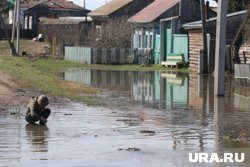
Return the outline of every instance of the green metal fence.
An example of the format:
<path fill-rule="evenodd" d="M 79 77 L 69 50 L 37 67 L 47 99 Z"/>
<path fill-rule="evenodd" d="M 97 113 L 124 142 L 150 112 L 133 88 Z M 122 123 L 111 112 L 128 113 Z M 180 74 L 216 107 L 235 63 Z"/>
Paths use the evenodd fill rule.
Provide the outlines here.
<path fill-rule="evenodd" d="M 98 48 L 80 47 L 65 47 L 65 60 L 81 63 L 88 64 L 132 64 L 136 63 L 135 61 L 137 58 L 137 53 L 136 49 L 126 48 Z"/>
<path fill-rule="evenodd" d="M 189 61 L 188 50 L 188 36 L 185 34 L 173 34 L 172 36 L 171 29 L 166 29 L 166 38 L 165 36 L 166 43 L 165 50 L 166 52 L 166 56 L 173 54 L 183 54 L 184 56 L 185 62 L 187 62 Z"/>
<path fill-rule="evenodd" d="M 173 46 L 173 53 L 184 54 L 185 62 L 188 62 L 188 36 L 185 34 L 174 34 L 173 37 L 174 37 Z"/>
<path fill-rule="evenodd" d="M 91 57 L 92 57 L 92 53 L 91 48 L 87 47 L 67 47 L 69 46 L 65 47 L 65 60 L 72 61 L 78 63 L 88 64 L 92 64 Z"/>

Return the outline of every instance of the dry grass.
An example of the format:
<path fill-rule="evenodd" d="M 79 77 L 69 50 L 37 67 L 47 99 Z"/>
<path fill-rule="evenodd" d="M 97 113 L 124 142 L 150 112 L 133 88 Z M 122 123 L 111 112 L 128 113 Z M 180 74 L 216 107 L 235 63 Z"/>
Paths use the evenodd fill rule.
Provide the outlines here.
<path fill-rule="evenodd" d="M 20 55 L 22 52 L 26 52 L 26 53 L 31 55 L 36 56 L 40 54 L 45 53 L 45 47 L 49 47 L 49 44 L 45 42 L 36 42 L 32 40 L 28 39 L 23 39 L 21 40 L 20 41 Z M 7 40 L 0 40 L 0 55 L 10 55 L 11 51 Z M 15 42 L 14 44 L 16 44 Z"/>
<path fill-rule="evenodd" d="M 33 59 L 22 57 L 18 57 L 2 56 L 0 59 L 0 71 L 7 73 L 18 83 L 20 87 L 28 88 L 31 90 L 38 91 L 52 96 L 56 96 L 68 98 L 72 100 L 76 100 L 80 101 L 85 102 L 90 105 L 97 105 L 98 101 L 96 97 L 94 98 L 84 95 L 91 94 L 95 94 L 101 91 L 101 90 L 86 85 L 82 85 L 75 83 L 64 81 L 59 78 L 58 72 L 71 67 L 79 67 L 82 65 L 69 62 L 63 60 L 49 59 Z"/>
<path fill-rule="evenodd" d="M 100 90 L 96 88 L 80 84 L 68 81 L 64 81 L 62 82 L 61 83 L 61 84 L 63 88 L 68 90 L 72 92 L 86 94 L 94 94 L 100 92 Z"/>

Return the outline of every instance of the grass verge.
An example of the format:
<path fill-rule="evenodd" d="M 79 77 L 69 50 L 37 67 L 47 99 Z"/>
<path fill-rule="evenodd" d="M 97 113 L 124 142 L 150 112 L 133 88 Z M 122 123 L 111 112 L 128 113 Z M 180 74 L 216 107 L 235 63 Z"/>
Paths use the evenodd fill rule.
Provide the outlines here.
<path fill-rule="evenodd" d="M 160 66 L 155 65 L 147 67 L 142 67 L 139 65 L 85 65 L 77 63 L 73 63 L 68 61 L 56 59 L 42 58 L 13 57 L 9 56 L 0 56 L 0 70 L 7 73 L 11 75 L 18 84 L 22 87 L 30 89 L 34 91 L 39 91 L 50 95 L 63 97 L 68 99 L 75 100 L 85 102 L 89 105 L 96 106 L 105 105 L 101 97 L 92 96 L 91 94 L 96 94 L 102 90 L 96 88 L 63 80 L 59 76 L 59 72 L 69 68 L 82 68 L 95 69 L 118 70 L 143 70 L 147 71 L 162 70 L 169 70 Z M 180 69 L 179 71 L 185 72 L 189 71 L 186 69 Z"/>
<path fill-rule="evenodd" d="M 127 70 L 136 71 L 167 71 L 165 70 L 172 71 L 188 72 L 190 71 L 186 68 L 184 68 L 176 69 L 164 67 L 160 65 L 152 65 L 146 66 L 136 65 L 132 64 L 134 65 L 84 65 L 81 67 L 92 69 L 98 69 L 115 70 L 124 70 L 129 71 Z"/>
<path fill-rule="evenodd" d="M 85 102 L 89 105 L 94 105 L 92 106 L 98 105 L 98 101 L 90 96 L 84 96 L 80 94 L 94 94 L 99 92 L 100 90 L 96 88 L 88 86 L 78 84 L 62 80 L 59 78 L 59 74 L 58 72 L 64 69 L 74 67 L 80 67 L 83 65 L 69 62 L 63 60 L 47 59 L 34 59 L 19 57 L 10 57 L 0 56 L 0 70 L 7 73 L 12 76 L 15 81 L 22 87 L 28 88 L 35 91 L 39 91 L 54 96 L 58 96 L 68 98 L 72 100 L 76 100 Z"/>

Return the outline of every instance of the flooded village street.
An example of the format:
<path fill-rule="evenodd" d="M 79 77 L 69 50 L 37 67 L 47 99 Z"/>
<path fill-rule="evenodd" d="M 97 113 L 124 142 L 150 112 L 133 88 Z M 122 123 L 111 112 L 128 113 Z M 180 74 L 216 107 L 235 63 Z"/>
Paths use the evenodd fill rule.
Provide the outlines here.
<path fill-rule="evenodd" d="M 250 0 L 134 0 L 1 0 L 0 5 L 0 167 L 250 167 Z"/>
<path fill-rule="evenodd" d="M 60 167 L 69 166 L 74 167 L 81 166 L 92 167 L 113 166 L 160 167 L 193 166 L 188 160 L 188 153 L 233 151 L 244 152 L 246 157 L 244 163 L 230 163 L 231 166 L 250 166 L 249 154 L 250 150 L 250 89 L 234 84 L 233 75 L 225 76 L 225 97 L 214 97 L 214 79 L 212 75 L 202 75 L 173 72 L 147 71 L 122 71 L 79 69 L 70 69 L 61 74 L 62 79 L 100 88 L 107 90 L 102 95 L 107 101 L 111 100 L 124 105 L 124 109 L 114 107 L 91 107 L 84 104 L 70 101 L 68 103 L 55 101 L 51 101 L 50 106 L 52 113 L 46 126 L 34 125 L 27 124 L 24 119 L 25 108 L 18 109 L 14 108 L 0 112 L 0 166 L 7 167 L 24 166 L 43 166 Z M 219 163 L 211 166 L 229 166 Z"/>

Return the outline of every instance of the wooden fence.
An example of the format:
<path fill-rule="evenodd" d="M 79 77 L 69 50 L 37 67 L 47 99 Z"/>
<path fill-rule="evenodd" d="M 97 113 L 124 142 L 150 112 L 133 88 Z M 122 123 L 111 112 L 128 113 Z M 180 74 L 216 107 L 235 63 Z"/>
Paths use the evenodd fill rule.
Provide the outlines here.
<path fill-rule="evenodd" d="M 235 64 L 235 72 L 234 76 L 236 85 L 245 86 L 250 87 L 250 64 Z"/>
<path fill-rule="evenodd" d="M 190 69 L 196 71 L 198 65 L 198 72 L 203 72 L 201 71 L 205 70 L 209 73 L 211 73 L 214 71 L 215 67 L 215 46 L 216 48 L 215 41 L 216 43 L 215 39 L 210 39 L 209 36 L 207 42 L 208 46 L 207 55 L 207 60 L 205 61 L 203 56 L 203 50 L 200 50 L 200 54 L 199 55 L 196 53 L 198 55 L 198 59 L 194 59 L 195 56 L 196 58 L 196 55 L 192 55 L 191 60 Z M 226 46 L 225 65 L 225 70 L 230 71 L 230 72 L 234 71 L 234 64 L 233 59 L 234 55 L 234 47 L 233 47 L 229 45 Z M 203 69 L 204 70 L 200 71 L 202 67 Z M 208 64 L 203 64 L 206 62 Z M 194 53 L 193 51 L 192 53 Z"/>
<path fill-rule="evenodd" d="M 92 64 L 133 64 L 134 62 L 134 58 L 136 54 L 136 50 L 128 48 L 92 48 Z"/>

